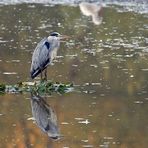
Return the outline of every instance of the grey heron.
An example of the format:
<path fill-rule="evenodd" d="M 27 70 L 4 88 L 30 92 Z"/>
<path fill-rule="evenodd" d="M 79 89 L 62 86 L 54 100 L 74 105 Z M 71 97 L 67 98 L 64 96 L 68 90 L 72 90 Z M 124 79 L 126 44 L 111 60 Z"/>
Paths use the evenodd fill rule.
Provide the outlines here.
<path fill-rule="evenodd" d="M 41 73 L 41 80 L 42 78 L 42 73 L 44 69 L 45 71 L 45 77 L 47 80 L 47 66 L 52 63 L 53 59 L 57 56 L 57 52 L 60 46 L 60 40 L 62 39 L 69 38 L 69 37 L 65 35 L 61 35 L 57 32 L 53 32 L 51 33 L 50 33 L 49 37 L 43 38 L 37 45 L 37 46 L 34 51 L 32 57 L 31 69 L 30 70 L 31 78 L 33 79 Z"/>

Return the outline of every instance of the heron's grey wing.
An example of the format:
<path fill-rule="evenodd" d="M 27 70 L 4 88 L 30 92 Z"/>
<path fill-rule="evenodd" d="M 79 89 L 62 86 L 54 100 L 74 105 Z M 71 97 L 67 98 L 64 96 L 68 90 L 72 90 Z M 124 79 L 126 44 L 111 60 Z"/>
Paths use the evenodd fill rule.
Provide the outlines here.
<path fill-rule="evenodd" d="M 50 61 L 49 55 L 50 51 L 50 44 L 51 43 L 47 42 L 47 38 L 45 38 L 41 40 L 38 44 L 33 53 L 32 59 L 31 70 L 31 77 L 34 78 L 45 69 Z"/>

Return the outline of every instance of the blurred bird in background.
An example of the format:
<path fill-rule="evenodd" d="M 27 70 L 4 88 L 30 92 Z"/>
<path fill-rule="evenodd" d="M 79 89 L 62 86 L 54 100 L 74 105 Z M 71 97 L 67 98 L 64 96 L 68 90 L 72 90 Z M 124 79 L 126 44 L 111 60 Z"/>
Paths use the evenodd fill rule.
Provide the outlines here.
<path fill-rule="evenodd" d="M 90 3 L 86 2 L 83 2 L 79 4 L 80 9 L 83 14 L 87 16 L 91 16 L 92 18 L 93 23 L 96 25 L 100 25 L 101 24 L 103 19 L 102 15 L 103 11 L 103 8 L 101 4 Z"/>

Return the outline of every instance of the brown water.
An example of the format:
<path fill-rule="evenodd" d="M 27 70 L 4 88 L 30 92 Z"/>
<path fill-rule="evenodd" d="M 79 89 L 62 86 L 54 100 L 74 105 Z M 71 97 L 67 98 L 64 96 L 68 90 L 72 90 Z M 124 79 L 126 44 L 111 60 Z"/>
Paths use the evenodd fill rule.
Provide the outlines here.
<path fill-rule="evenodd" d="M 56 63 L 48 68 L 48 78 L 54 81 L 59 81 L 64 83 L 72 81 L 75 85 L 75 91 L 67 94 L 62 95 L 54 94 L 48 98 L 48 102 L 53 108 L 57 115 L 60 131 L 63 136 L 60 140 L 54 141 L 49 138 L 30 119 L 32 116 L 30 101 L 31 94 L 6 94 L 0 97 L 0 147 L 17 147 L 21 148 L 26 147 L 42 148 L 46 147 L 51 148 L 81 148 L 92 147 L 96 148 L 101 147 L 108 148 L 147 148 L 148 142 L 148 119 L 147 115 L 148 109 L 148 41 L 148 20 L 145 14 L 140 14 L 132 12 L 118 12 L 112 7 L 105 8 L 103 14 L 103 21 L 101 25 L 97 26 L 92 23 L 91 18 L 82 15 L 78 7 L 66 6 L 48 6 L 32 4 L 23 4 L 19 5 L 1 5 L 0 10 L 0 83 L 13 84 L 22 81 L 31 81 L 29 74 L 30 65 L 32 53 L 37 44 L 44 36 L 48 36 L 51 31 L 56 31 L 73 37 L 69 42 L 62 43 L 58 53 L 59 57 Z"/>

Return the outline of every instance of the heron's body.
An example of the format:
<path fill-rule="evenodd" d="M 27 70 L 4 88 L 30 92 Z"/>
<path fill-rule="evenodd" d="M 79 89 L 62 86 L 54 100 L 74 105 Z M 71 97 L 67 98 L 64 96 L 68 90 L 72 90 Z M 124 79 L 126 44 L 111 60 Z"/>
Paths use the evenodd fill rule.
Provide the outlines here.
<path fill-rule="evenodd" d="M 50 36 L 47 38 L 45 38 L 40 41 L 34 51 L 32 57 L 32 61 L 30 73 L 31 73 L 31 78 L 33 79 L 41 73 L 42 73 L 43 70 L 46 69 L 48 65 L 52 63 L 53 59 L 57 56 L 57 52 L 60 46 L 60 39 L 58 37 L 54 36 Z"/>

